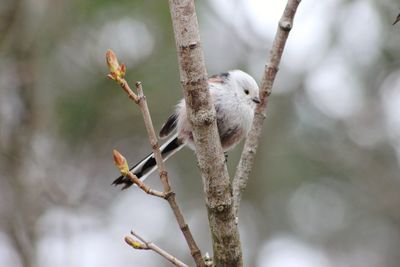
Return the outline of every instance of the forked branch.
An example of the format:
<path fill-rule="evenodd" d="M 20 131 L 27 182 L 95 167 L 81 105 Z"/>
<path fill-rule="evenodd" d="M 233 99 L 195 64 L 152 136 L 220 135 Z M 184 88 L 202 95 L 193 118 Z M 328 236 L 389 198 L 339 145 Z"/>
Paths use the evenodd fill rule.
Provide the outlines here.
<path fill-rule="evenodd" d="M 114 149 L 113 152 L 114 162 L 116 166 L 120 171 L 122 175 L 130 179 L 132 183 L 136 185 L 147 194 L 163 198 L 167 198 L 167 194 L 164 192 L 158 191 L 153 189 L 148 186 L 142 181 L 133 173 L 129 170 L 129 166 L 125 157 L 118 151 Z"/>
<path fill-rule="evenodd" d="M 125 242 L 129 245 L 135 249 L 144 250 L 151 250 L 157 253 L 169 261 L 173 264 L 178 267 L 190 267 L 172 255 L 155 244 L 151 242 L 147 241 L 138 234 L 132 230 L 131 233 L 134 237 L 136 237 L 139 241 L 133 239 L 132 237 L 128 236 L 125 237 Z"/>
<path fill-rule="evenodd" d="M 201 252 L 197 245 L 176 201 L 175 194 L 171 189 L 168 177 L 161 154 L 158 141 L 151 118 L 146 99 L 144 95 L 141 82 L 136 82 L 137 94 L 132 90 L 124 77 L 126 72 L 126 68 L 124 64 L 119 65 L 116 55 L 111 50 L 107 50 L 106 57 L 107 62 L 110 71 L 109 78 L 117 82 L 128 95 L 130 99 L 139 105 L 142 115 L 156 162 L 160 177 L 164 190 L 163 194 L 164 194 L 163 198 L 167 200 L 172 210 L 189 248 L 192 256 L 195 262 L 198 267 L 204 267 L 205 265 L 201 255 Z M 135 183 L 135 178 L 128 170 L 125 174 L 121 172 L 121 174 L 126 175 Z M 136 182 L 139 186 L 138 181 Z"/>

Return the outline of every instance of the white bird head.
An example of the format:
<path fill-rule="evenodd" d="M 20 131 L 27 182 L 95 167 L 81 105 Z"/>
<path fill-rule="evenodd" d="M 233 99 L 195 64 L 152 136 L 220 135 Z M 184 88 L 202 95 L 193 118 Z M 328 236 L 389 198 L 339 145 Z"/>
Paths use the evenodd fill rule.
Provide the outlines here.
<path fill-rule="evenodd" d="M 232 84 L 235 89 L 239 95 L 239 96 L 243 96 L 250 105 L 254 107 L 256 106 L 256 104 L 260 103 L 259 92 L 259 88 L 256 82 L 253 77 L 246 73 L 240 70 L 233 70 L 228 72 L 229 74 L 229 79 L 231 83 L 236 83 L 236 86 Z"/>

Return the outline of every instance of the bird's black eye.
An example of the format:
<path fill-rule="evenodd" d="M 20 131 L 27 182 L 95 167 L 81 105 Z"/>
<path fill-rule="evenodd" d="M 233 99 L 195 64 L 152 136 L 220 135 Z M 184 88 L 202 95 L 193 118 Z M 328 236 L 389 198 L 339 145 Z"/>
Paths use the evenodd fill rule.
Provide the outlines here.
<path fill-rule="evenodd" d="M 245 89 L 244 92 L 247 96 L 249 94 L 249 90 L 247 89 Z"/>

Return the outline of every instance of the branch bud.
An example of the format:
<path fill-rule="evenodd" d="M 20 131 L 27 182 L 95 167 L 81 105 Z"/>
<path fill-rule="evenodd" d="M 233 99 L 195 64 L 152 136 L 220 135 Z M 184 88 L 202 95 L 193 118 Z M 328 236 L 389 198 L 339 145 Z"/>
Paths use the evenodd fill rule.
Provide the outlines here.
<path fill-rule="evenodd" d="M 126 66 L 125 64 L 121 64 L 119 70 L 121 78 L 124 78 L 126 73 Z"/>
<path fill-rule="evenodd" d="M 117 82 L 124 78 L 126 71 L 126 65 L 124 64 L 119 64 L 117 57 L 113 51 L 109 49 L 106 53 L 106 61 L 110 72 L 107 76 L 111 79 L 117 81 Z"/>
<path fill-rule="evenodd" d="M 136 249 L 147 249 L 147 248 L 144 244 L 140 242 L 135 240 L 128 236 L 125 237 L 125 242 L 129 245 Z"/>
<path fill-rule="evenodd" d="M 112 50 L 108 49 L 106 53 L 106 61 L 108 66 L 111 73 L 116 72 L 119 68 L 119 64 L 117 58 L 115 54 Z"/>
<path fill-rule="evenodd" d="M 129 171 L 129 167 L 125 157 L 116 150 L 114 148 L 113 152 L 114 162 L 116 166 L 120 171 L 123 176 L 125 176 L 127 175 Z"/>

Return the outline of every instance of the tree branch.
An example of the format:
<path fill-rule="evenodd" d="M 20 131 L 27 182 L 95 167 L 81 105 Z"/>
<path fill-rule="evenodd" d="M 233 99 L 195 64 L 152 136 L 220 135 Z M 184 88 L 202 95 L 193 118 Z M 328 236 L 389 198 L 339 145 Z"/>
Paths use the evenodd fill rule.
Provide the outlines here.
<path fill-rule="evenodd" d="M 150 195 L 157 196 L 157 197 L 166 198 L 167 196 L 168 195 L 164 192 L 161 192 L 153 189 L 148 186 L 141 181 L 136 175 L 131 172 L 128 172 L 127 177 L 135 184 L 146 193 Z"/>
<path fill-rule="evenodd" d="M 242 254 L 238 230 L 234 214 L 230 181 L 217 128 L 215 109 L 211 100 L 207 82 L 207 75 L 201 46 L 194 0 L 169 0 L 169 4 L 178 55 L 180 77 L 186 104 L 186 109 L 192 129 L 198 163 L 202 174 L 209 222 L 213 240 L 214 262 L 215 266 L 227 266 L 231 267 L 242 266 Z"/>
<path fill-rule="evenodd" d="M 298 6 L 301 0 L 289 0 L 281 17 L 270 54 L 270 58 L 265 67 L 260 90 L 260 98 L 261 102 L 256 109 L 252 127 L 246 139 L 242 154 L 233 179 L 233 188 L 234 208 L 236 216 L 237 216 L 241 198 L 241 195 L 247 184 L 250 172 L 252 168 L 262 130 L 262 126 L 266 116 L 266 110 L 270 94 L 271 94 L 274 80 L 278 71 L 280 62 L 288 36 L 293 24 L 293 20 Z"/>
<path fill-rule="evenodd" d="M 173 264 L 178 267 L 190 267 L 178 259 L 174 256 L 162 249 L 155 244 L 147 241 L 135 232 L 132 229 L 131 234 L 141 241 L 140 242 L 135 240 L 132 238 L 128 236 L 125 237 L 125 242 L 129 245 L 135 249 L 150 250 L 151 250 L 157 253 L 169 261 Z"/>
<path fill-rule="evenodd" d="M 120 66 L 114 53 L 109 49 L 106 54 L 107 63 L 110 70 L 108 77 L 116 81 L 124 90 L 128 95 L 131 100 L 138 104 L 141 110 L 143 118 L 153 152 L 154 158 L 155 158 L 161 181 L 163 185 L 165 197 L 164 197 L 168 202 L 172 210 L 189 248 L 192 256 L 195 262 L 198 267 L 205 267 L 201 254 L 201 252 L 197 245 L 178 205 L 176 201 L 175 194 L 171 189 L 169 182 L 168 176 L 161 154 L 158 141 L 147 104 L 146 97 L 144 96 L 141 82 L 136 82 L 137 95 L 132 91 L 129 85 L 124 78 L 126 70 L 126 66 L 122 64 Z"/>

